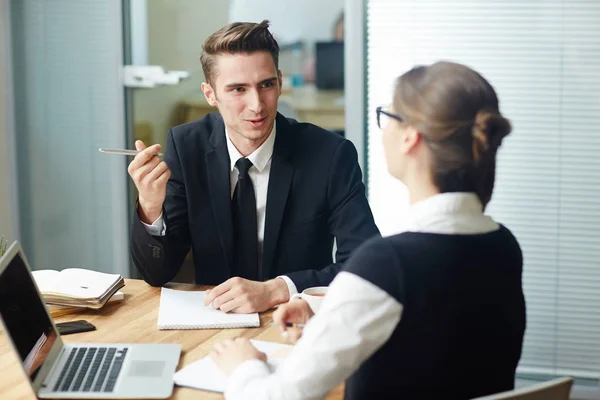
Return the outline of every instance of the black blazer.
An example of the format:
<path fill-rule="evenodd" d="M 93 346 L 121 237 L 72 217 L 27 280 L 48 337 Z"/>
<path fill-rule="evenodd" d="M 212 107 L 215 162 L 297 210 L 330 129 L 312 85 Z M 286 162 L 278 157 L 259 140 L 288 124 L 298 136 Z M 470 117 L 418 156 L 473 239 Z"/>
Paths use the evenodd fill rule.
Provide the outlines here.
<path fill-rule="evenodd" d="M 308 123 L 298 123 L 277 114 L 276 134 L 268 186 L 261 276 L 264 280 L 285 274 L 293 281 L 299 291 L 312 286 L 329 285 L 353 250 L 370 237 L 379 234 L 365 195 L 365 190 L 355 148 L 351 142 L 338 135 Z M 188 251 L 192 247 L 196 284 L 218 285 L 232 276 L 233 234 L 231 210 L 230 177 L 230 160 L 227 148 L 224 122 L 219 114 L 209 114 L 201 119 L 170 129 L 167 140 L 167 148 L 164 158 L 171 171 L 163 212 L 167 232 L 162 238 L 149 235 L 135 212 L 132 227 L 131 253 L 135 264 L 146 282 L 157 287 L 171 280 L 177 274 Z M 334 237 L 337 245 L 336 264 L 332 259 Z"/>

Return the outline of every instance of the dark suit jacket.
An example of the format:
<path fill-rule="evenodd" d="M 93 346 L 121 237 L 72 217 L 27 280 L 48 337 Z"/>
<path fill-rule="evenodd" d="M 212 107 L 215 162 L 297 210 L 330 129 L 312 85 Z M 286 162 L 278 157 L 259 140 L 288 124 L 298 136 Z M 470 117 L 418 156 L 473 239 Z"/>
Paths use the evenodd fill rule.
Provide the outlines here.
<path fill-rule="evenodd" d="M 307 123 L 297 123 L 278 114 L 274 147 L 268 186 L 261 276 L 264 280 L 285 274 L 293 281 L 299 291 L 312 286 L 329 285 L 353 250 L 368 238 L 379 234 L 365 195 L 365 190 L 355 148 L 351 142 L 336 134 Z M 171 171 L 163 213 L 166 225 L 165 237 L 156 237 L 148 234 L 135 212 L 133 221 L 131 253 L 135 264 L 146 282 L 154 286 L 162 285 L 172 279 L 179 270 L 191 245 L 193 253 L 196 283 L 216 285 L 232 277 L 233 247 L 230 183 L 230 162 L 226 141 L 224 122 L 219 114 L 210 114 L 199 120 L 176 127 L 169 131 L 164 159 Z M 337 245 L 336 264 L 331 257 L 334 237 Z"/>

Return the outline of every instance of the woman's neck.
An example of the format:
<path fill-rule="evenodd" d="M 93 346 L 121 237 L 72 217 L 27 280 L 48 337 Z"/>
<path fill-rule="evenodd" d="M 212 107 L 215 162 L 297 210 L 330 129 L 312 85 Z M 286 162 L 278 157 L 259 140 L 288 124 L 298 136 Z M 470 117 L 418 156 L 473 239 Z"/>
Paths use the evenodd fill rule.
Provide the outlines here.
<path fill-rule="evenodd" d="M 430 197 L 441 193 L 438 187 L 429 180 L 415 179 L 410 182 L 406 183 L 409 193 L 409 200 L 411 205 Z"/>

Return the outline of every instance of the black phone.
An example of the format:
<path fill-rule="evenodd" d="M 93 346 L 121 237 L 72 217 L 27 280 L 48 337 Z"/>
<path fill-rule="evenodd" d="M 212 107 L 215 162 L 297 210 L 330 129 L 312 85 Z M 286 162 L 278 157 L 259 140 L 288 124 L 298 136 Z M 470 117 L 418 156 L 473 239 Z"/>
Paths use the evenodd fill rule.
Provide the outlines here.
<path fill-rule="evenodd" d="M 82 332 L 95 330 L 96 328 L 94 325 L 85 320 L 77 320 L 75 321 L 57 323 L 56 326 L 58 330 L 60 335 L 64 335 Z"/>

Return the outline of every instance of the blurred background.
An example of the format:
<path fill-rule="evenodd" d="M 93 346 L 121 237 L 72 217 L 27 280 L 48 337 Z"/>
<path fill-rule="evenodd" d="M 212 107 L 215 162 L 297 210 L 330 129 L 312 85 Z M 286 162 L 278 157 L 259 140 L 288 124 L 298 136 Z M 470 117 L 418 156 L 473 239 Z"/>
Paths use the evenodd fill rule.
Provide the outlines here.
<path fill-rule="evenodd" d="M 208 105 L 199 89 L 204 78 L 199 60 L 202 44 L 205 38 L 229 22 L 242 21 L 260 22 L 265 19 L 271 20 L 271 31 L 281 47 L 280 68 L 285 78 L 282 102 L 284 111 L 294 117 L 324 125 L 328 128 L 343 131 L 344 123 L 343 100 L 343 24 L 340 37 L 335 39 L 336 20 L 343 18 L 344 0 L 334 0 L 326 2 L 315 0 L 291 2 L 268 0 L 243 0 L 221 1 L 204 0 L 148 1 L 138 2 L 131 0 L 131 5 L 144 4 L 140 9 L 133 8 L 131 15 L 132 28 L 145 23 L 147 35 L 142 34 L 132 36 L 133 63 L 137 65 L 159 65 L 168 70 L 183 70 L 189 72 L 190 78 L 182 81 L 178 84 L 159 87 L 153 90 L 138 90 L 133 92 L 133 116 L 136 135 L 164 145 L 168 129 L 172 126 L 193 120 L 215 110 Z M 320 60 L 319 88 L 316 87 L 317 45 L 319 49 Z M 331 109 L 333 121 L 322 117 L 322 107 Z"/>
<path fill-rule="evenodd" d="M 217 110 L 208 105 L 200 88 L 204 78 L 199 59 L 203 42 L 209 35 L 230 22 L 271 20 L 271 31 L 281 46 L 280 65 L 284 79 L 279 111 L 291 118 L 313 123 L 345 135 L 344 78 L 344 0 L 283 2 L 273 0 L 231 1 L 199 0 L 34 0 L 14 1 L 2 0 L 3 65 L 4 107 L 6 130 L 3 162 L 6 197 L 1 200 L 6 217 L 1 235 L 19 237 L 35 269 L 60 269 L 78 265 L 135 276 L 128 254 L 128 226 L 136 193 L 126 173 L 129 158 L 98 153 L 99 147 L 132 148 L 135 140 L 165 145 L 167 133 L 171 127 L 192 121 Z"/>
<path fill-rule="evenodd" d="M 379 228 L 386 235 L 400 231 L 409 210 L 404 187 L 387 174 L 374 107 L 389 104 L 395 78 L 416 65 L 445 60 L 460 62 L 480 71 L 498 91 L 502 112 L 513 122 L 514 130 L 500 150 L 495 194 L 486 212 L 514 231 L 523 249 L 525 266 L 523 278 L 527 302 L 528 324 L 518 380 L 529 383 L 567 374 L 577 378 L 574 398 L 600 399 L 600 160 L 600 2 L 596 0 L 229 0 L 0 0 L 0 236 L 20 240 L 34 269 L 83 267 L 135 277 L 128 253 L 128 233 L 135 193 L 126 172 L 128 158 L 98 153 L 98 147 L 133 148 L 134 139 L 164 144 L 168 128 L 211 113 L 199 87 L 204 78 L 198 58 L 204 38 L 229 22 L 271 20 L 273 33 L 280 43 L 284 86 L 279 108 L 284 115 L 324 127 L 348 138 L 357 147 L 370 202 Z"/>

